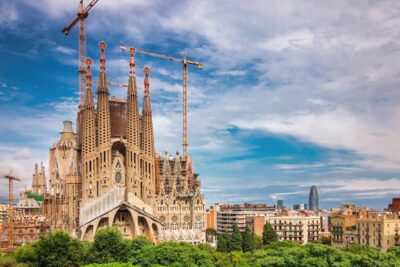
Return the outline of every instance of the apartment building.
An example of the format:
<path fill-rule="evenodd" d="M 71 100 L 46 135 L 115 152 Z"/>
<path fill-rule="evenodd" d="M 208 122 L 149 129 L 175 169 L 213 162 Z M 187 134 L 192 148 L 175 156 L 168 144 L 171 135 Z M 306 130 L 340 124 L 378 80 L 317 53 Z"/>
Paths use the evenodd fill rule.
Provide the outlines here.
<path fill-rule="evenodd" d="M 399 235 L 400 217 L 398 213 L 390 214 L 392 213 L 373 212 L 375 213 L 369 213 L 367 217 L 357 219 L 356 224 L 357 231 L 358 237 L 358 243 L 362 245 L 379 248 L 382 251 L 386 251 L 391 247 L 400 245 Z"/>
<path fill-rule="evenodd" d="M 336 247 L 342 248 L 347 247 L 352 244 L 357 242 L 358 239 L 356 227 L 356 222 L 359 218 L 368 216 L 366 215 L 371 211 L 366 208 L 358 207 L 351 203 L 344 203 L 340 209 L 335 211 L 330 217 L 331 235 L 332 244 Z"/>
<path fill-rule="evenodd" d="M 270 206 L 266 204 L 247 204 L 226 205 L 220 205 L 217 214 L 217 233 L 227 233 L 231 232 L 234 224 L 237 225 L 240 231 L 244 231 L 247 225 L 251 225 L 254 221 L 254 217 L 267 217 L 272 216 L 276 214 L 276 210 L 274 206 Z M 257 222 L 260 223 L 261 219 L 256 219 Z M 210 215 L 210 220 L 212 217 Z M 265 222 L 265 219 L 262 221 Z M 256 227 L 259 228 L 259 226 Z"/>
<path fill-rule="evenodd" d="M 310 216 L 298 214 L 288 214 L 282 216 L 268 217 L 267 220 L 273 227 L 277 233 L 280 240 L 294 241 L 300 244 L 305 244 L 309 242 L 313 242 L 318 240 L 319 238 L 321 226 L 320 221 L 320 217 L 315 215 Z"/>

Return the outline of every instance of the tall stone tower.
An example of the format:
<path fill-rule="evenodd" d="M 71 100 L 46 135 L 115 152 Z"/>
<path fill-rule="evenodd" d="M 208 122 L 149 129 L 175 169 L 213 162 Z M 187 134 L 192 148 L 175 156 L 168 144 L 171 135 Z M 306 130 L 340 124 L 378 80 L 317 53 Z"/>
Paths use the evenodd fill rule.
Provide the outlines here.
<path fill-rule="evenodd" d="M 81 156 L 82 160 L 81 164 L 82 168 L 81 174 L 82 178 L 82 204 L 97 196 L 97 189 L 96 185 L 98 184 L 97 175 L 98 165 L 103 163 L 103 157 L 99 160 L 96 154 L 97 150 L 96 122 L 96 118 L 92 88 L 91 71 L 91 66 L 92 62 L 89 58 L 87 61 L 86 80 L 86 87 L 85 100 L 83 108 L 82 125 L 82 134 Z"/>
<path fill-rule="evenodd" d="M 42 162 L 41 165 L 40 172 L 39 170 L 37 162 L 35 165 L 35 170 L 32 179 L 32 188 L 34 193 L 42 195 L 46 193 L 47 186 L 46 183 L 46 179 L 45 168 Z"/>
<path fill-rule="evenodd" d="M 101 41 L 99 45 L 100 49 L 100 70 L 98 82 L 97 99 L 97 107 L 96 111 L 97 121 L 97 135 L 98 149 L 97 153 L 99 158 L 99 172 L 95 184 L 93 185 L 96 189 L 95 196 L 98 196 L 106 192 L 111 185 L 112 180 L 110 176 L 111 164 L 112 157 L 111 152 L 111 130 L 110 113 L 108 83 L 106 75 L 106 71 L 105 62 L 106 62 L 105 53 L 106 44 Z"/>
<path fill-rule="evenodd" d="M 142 194 L 142 182 L 140 178 L 140 168 L 139 168 L 141 152 L 141 120 L 139 112 L 138 97 L 135 68 L 135 62 L 134 58 L 135 48 L 130 48 L 130 59 L 129 63 L 130 71 L 128 84 L 127 107 L 127 143 L 126 147 L 127 151 L 127 171 L 126 173 L 127 177 L 126 181 L 129 198 L 139 198 Z"/>
<path fill-rule="evenodd" d="M 144 95 L 143 99 L 142 122 L 142 140 L 141 144 L 142 154 L 143 155 L 140 163 L 142 171 L 143 179 L 141 186 L 142 197 L 145 202 L 150 205 L 154 205 L 153 195 L 155 192 L 155 163 L 154 158 L 155 154 L 154 147 L 154 140 L 152 118 L 151 104 L 149 87 L 150 83 L 149 78 L 150 68 L 145 66 L 144 71 L 145 75 L 144 84 Z"/>

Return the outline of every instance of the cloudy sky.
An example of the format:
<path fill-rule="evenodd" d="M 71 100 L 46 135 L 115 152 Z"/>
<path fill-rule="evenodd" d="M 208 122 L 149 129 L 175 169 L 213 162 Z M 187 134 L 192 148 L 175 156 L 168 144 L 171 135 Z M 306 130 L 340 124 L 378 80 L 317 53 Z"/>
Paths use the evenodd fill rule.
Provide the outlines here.
<path fill-rule="evenodd" d="M 118 49 L 117 45 L 126 45 L 174 56 L 187 51 L 189 58 L 204 62 L 205 70 L 189 69 L 189 149 L 202 182 L 202 189 L 209 205 L 214 203 L 265 202 L 271 204 L 282 198 L 287 205 L 307 202 L 310 185 L 317 184 L 322 208 L 330 208 L 346 201 L 378 208 L 386 207 L 391 198 L 400 196 L 400 87 L 400 24 L 400 1 L 228 1 L 100 0 L 87 18 L 87 54 L 94 59 L 96 77 L 99 57 L 98 42 L 106 41 L 107 70 L 109 79 L 114 82 L 126 82 L 129 74 L 128 55 Z M 4 173 L 11 168 L 24 180 L 17 188 L 29 187 L 34 163 L 48 160 L 48 149 L 58 138 L 64 120 L 74 120 L 78 99 L 77 54 L 77 28 L 65 37 L 60 31 L 76 14 L 79 1 L 51 0 L 0 0 L 0 171 Z M 151 89 L 157 150 L 162 153 L 167 150 L 173 153 L 181 146 L 181 65 L 137 54 L 137 67 L 140 71 L 147 64 L 151 67 Z M 111 94 L 120 97 L 126 96 L 126 88 L 112 87 Z M 3 199 L 6 192 L 6 181 L 1 181 L 0 193 Z M 139 84 L 142 89 L 143 75 L 139 70 Z"/>

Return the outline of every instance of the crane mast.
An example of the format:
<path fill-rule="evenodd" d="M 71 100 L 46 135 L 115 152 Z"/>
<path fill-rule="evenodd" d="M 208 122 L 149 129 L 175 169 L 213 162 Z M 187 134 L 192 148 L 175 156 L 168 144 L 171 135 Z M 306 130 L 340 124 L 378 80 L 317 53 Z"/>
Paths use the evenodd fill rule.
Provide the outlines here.
<path fill-rule="evenodd" d="M 155 53 L 138 49 L 135 49 L 135 52 L 155 57 L 169 60 L 178 62 L 182 64 L 183 70 L 183 81 L 182 104 L 182 133 L 183 141 L 182 139 L 183 156 L 183 160 L 187 160 L 188 152 L 187 125 L 187 111 L 188 107 L 187 102 L 187 92 L 188 70 L 188 65 L 195 65 L 200 69 L 204 69 L 204 64 L 200 63 L 201 62 L 187 60 L 187 55 L 184 51 L 182 58 L 177 58 L 165 55 Z M 120 49 L 129 51 L 130 47 L 124 46 L 119 46 Z"/>
<path fill-rule="evenodd" d="M 4 176 L 5 179 L 8 179 L 9 187 L 8 191 L 9 193 L 8 202 L 9 200 L 9 211 L 8 215 L 9 225 L 9 248 L 10 250 L 13 249 L 14 245 L 14 225 L 13 206 L 14 195 L 13 192 L 13 181 L 21 181 L 21 179 L 16 177 L 12 175 L 12 170 L 10 170 L 9 174 Z"/>
<path fill-rule="evenodd" d="M 183 143 L 182 141 L 183 154 L 184 160 L 186 160 L 188 155 L 188 150 L 187 129 L 187 81 L 188 77 L 187 64 L 186 53 L 183 53 L 183 58 L 182 62 L 183 68 L 183 84 L 182 105 L 182 114 L 183 112 L 182 119 L 182 124 L 183 126 L 182 133 Z"/>
<path fill-rule="evenodd" d="M 85 20 L 88 16 L 90 9 L 100 0 L 92 0 L 85 8 L 82 0 L 80 0 L 78 13 L 74 19 L 65 27 L 61 31 L 66 35 L 68 35 L 71 29 L 79 22 L 79 34 L 78 38 L 79 54 L 79 66 L 78 70 L 79 74 L 79 85 L 80 91 L 79 89 L 80 99 L 80 106 L 82 106 L 84 101 L 84 95 L 86 87 L 85 81 L 85 77 L 86 69 L 85 71 L 86 49 L 86 41 L 85 24 Z"/>
<path fill-rule="evenodd" d="M 83 12 L 83 0 L 80 0 L 80 12 L 78 13 L 79 21 L 79 71 L 78 69 L 79 74 L 79 78 L 80 84 L 79 83 L 80 91 L 80 104 L 83 105 L 86 86 L 86 78 L 85 74 L 86 72 L 85 68 L 86 52 L 86 41 L 85 24 L 84 22 L 85 18 L 87 17 L 87 13 L 86 12 L 86 17 L 85 16 Z"/>

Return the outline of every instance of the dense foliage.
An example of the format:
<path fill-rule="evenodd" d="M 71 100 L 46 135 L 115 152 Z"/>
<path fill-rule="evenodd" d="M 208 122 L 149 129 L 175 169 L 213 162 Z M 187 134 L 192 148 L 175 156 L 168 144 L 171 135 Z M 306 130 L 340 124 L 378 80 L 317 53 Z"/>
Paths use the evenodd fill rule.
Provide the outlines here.
<path fill-rule="evenodd" d="M 230 240 L 230 251 L 242 251 L 242 236 L 237 225 L 235 224 L 234 223 L 232 230 L 232 232 Z"/>
<path fill-rule="evenodd" d="M 267 245 L 273 242 L 278 240 L 278 236 L 277 234 L 270 223 L 268 222 L 266 222 L 265 226 L 264 224 L 263 235 L 263 244 L 266 245 Z"/>
<path fill-rule="evenodd" d="M 29 198 L 32 198 L 39 202 L 43 201 L 43 195 L 31 192 L 27 194 L 28 199 Z"/>
<path fill-rule="evenodd" d="M 109 228 L 98 232 L 93 243 L 81 242 L 62 232 L 51 234 L 34 243 L 28 244 L 18 248 L 13 254 L 0 256 L 0 266 L 20 267 L 51 266 L 119 267 L 160 267 L 164 266 L 185 267 L 203 266 L 208 267 L 231 267 L 235 266 L 246 267 L 265 267 L 269 266 L 280 267 L 305 267 L 309 266 L 322 267 L 379 267 L 400 266 L 400 247 L 394 247 L 384 254 L 376 249 L 355 245 L 346 250 L 340 250 L 328 245 L 311 243 L 302 246 L 295 243 L 274 241 L 263 247 L 261 239 L 254 236 L 248 228 L 241 236 L 241 248 L 224 252 L 220 252 L 207 245 L 201 245 L 195 246 L 187 243 L 167 242 L 157 245 L 153 245 L 143 237 L 133 240 L 124 240 L 116 229 Z M 225 237 L 225 246 L 230 247 L 232 243 L 230 239 L 232 235 L 220 235 Z M 253 251 L 251 246 L 255 246 Z"/>

